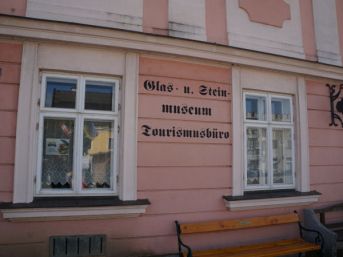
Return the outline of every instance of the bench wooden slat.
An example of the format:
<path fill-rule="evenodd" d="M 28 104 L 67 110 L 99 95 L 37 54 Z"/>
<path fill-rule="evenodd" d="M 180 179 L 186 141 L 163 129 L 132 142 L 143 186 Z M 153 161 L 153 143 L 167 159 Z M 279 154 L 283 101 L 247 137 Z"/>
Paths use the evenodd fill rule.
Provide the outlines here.
<path fill-rule="evenodd" d="M 322 208 L 314 209 L 314 212 L 320 214 L 320 222 L 325 225 L 326 225 L 326 217 L 325 219 L 326 213 L 330 212 L 343 211 L 343 203 L 339 203 L 334 205 L 333 205 Z"/>
<path fill-rule="evenodd" d="M 298 215 L 294 213 L 295 214 L 277 215 L 265 217 L 258 217 L 245 219 L 231 220 L 214 221 L 208 222 L 196 223 L 180 224 L 181 233 L 184 234 L 211 232 L 248 228 L 260 227 L 274 225 L 285 224 L 290 223 L 294 223 L 299 221 Z"/>
<path fill-rule="evenodd" d="M 326 226 L 326 227 L 334 231 L 341 230 L 343 230 L 343 223 L 329 223 L 324 225 Z"/>
<path fill-rule="evenodd" d="M 322 208 L 314 209 L 314 212 L 317 213 L 333 212 L 336 211 L 343 211 L 343 203 L 338 203 L 340 204 L 334 204 L 336 205 L 329 206 Z"/>
<path fill-rule="evenodd" d="M 259 244 L 247 246 L 236 247 L 217 250 L 199 251 L 193 251 L 193 257 L 269 257 L 280 256 L 302 252 L 306 252 L 319 250 L 321 246 L 310 243 L 304 241 L 300 239 L 294 239 L 292 240 L 283 240 L 276 242 Z"/>
<path fill-rule="evenodd" d="M 302 241 L 301 239 L 291 239 L 289 240 L 283 240 L 275 242 L 269 243 L 265 243 L 249 245 L 245 245 L 236 247 L 225 248 L 221 249 L 215 249 L 204 251 L 195 251 L 192 253 L 197 255 L 196 256 L 206 257 L 208 255 L 214 255 L 218 254 L 231 253 L 231 254 L 236 253 L 247 251 L 253 249 L 262 249 L 269 248 L 273 246 L 279 246 L 286 245 L 295 244 L 299 242 L 299 240 Z"/>

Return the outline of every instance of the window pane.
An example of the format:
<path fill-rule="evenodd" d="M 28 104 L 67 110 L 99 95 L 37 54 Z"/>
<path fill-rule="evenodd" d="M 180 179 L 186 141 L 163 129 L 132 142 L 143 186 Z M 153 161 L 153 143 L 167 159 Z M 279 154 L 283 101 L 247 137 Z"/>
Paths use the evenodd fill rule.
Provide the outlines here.
<path fill-rule="evenodd" d="M 77 79 L 59 78 L 48 77 L 46 81 L 46 90 L 45 107 L 64 108 L 75 108 L 76 97 Z"/>
<path fill-rule="evenodd" d="M 264 96 L 246 95 L 245 106 L 246 104 L 246 119 L 249 120 L 260 120 L 265 121 L 266 119 L 266 99 Z"/>
<path fill-rule="evenodd" d="M 92 110 L 99 110 L 114 111 L 114 91 L 115 83 L 100 82 L 92 81 L 87 81 L 86 83 L 85 104 L 85 109 Z"/>
<path fill-rule="evenodd" d="M 290 99 L 276 98 L 273 97 L 271 101 L 272 107 L 272 121 L 283 122 L 290 122 L 291 120 L 291 112 Z"/>
<path fill-rule="evenodd" d="M 43 145 L 42 168 L 42 189 L 61 188 L 72 188 L 73 164 L 73 151 L 74 129 L 74 120 L 70 119 L 48 118 L 44 119 Z"/>
<path fill-rule="evenodd" d="M 105 121 L 96 121 L 88 120 L 84 122 L 83 143 L 83 154 L 82 169 L 83 175 L 82 179 L 83 183 L 83 189 L 102 188 L 111 188 L 111 180 L 113 175 L 112 158 L 113 136 L 113 122 Z"/>
<path fill-rule="evenodd" d="M 275 128 L 272 130 L 273 138 L 273 184 L 293 184 L 293 174 L 292 169 L 293 171 L 292 146 L 292 134 L 291 129 L 285 128 Z"/>
<path fill-rule="evenodd" d="M 267 166 L 267 129 L 265 128 L 248 127 L 246 132 L 247 136 L 247 185 L 253 185 L 260 186 L 267 185 L 268 181 Z"/>

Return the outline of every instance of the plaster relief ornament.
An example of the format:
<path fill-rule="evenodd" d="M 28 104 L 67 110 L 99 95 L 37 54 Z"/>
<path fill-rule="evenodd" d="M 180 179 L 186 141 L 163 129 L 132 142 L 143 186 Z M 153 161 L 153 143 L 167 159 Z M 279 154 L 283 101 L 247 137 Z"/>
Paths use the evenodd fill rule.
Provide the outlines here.
<path fill-rule="evenodd" d="M 290 7 L 288 3 L 283 0 L 239 0 L 239 7 L 245 11 L 248 15 L 250 21 L 253 22 L 276 27 L 282 28 L 284 21 L 291 19 Z"/>

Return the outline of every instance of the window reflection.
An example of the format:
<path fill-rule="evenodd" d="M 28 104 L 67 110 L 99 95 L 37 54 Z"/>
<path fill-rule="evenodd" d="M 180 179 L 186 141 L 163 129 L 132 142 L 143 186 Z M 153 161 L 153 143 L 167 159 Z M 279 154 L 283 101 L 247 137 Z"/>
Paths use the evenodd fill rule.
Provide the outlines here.
<path fill-rule="evenodd" d="M 266 120 L 266 98 L 263 96 L 257 96 L 247 95 L 246 98 L 246 104 L 245 102 L 246 108 L 246 119 L 249 120 L 262 120 L 262 121 Z"/>
<path fill-rule="evenodd" d="M 92 81 L 88 81 L 86 82 L 85 103 L 85 109 L 90 110 L 100 110 L 113 111 L 113 110 L 114 102 L 113 104 L 114 96 L 113 91 L 115 84 L 113 83 L 100 82 Z"/>
<path fill-rule="evenodd" d="M 77 81 L 73 79 L 48 77 L 47 79 L 46 90 L 45 107 L 62 108 L 75 108 L 76 97 L 76 93 Z"/>
<path fill-rule="evenodd" d="M 267 132 L 266 128 L 260 128 L 248 127 L 246 132 L 247 136 L 247 185 L 267 185 L 268 181 L 267 162 Z"/>
<path fill-rule="evenodd" d="M 291 121 L 291 113 L 290 100 L 288 99 L 276 98 L 272 98 L 271 104 L 272 106 L 272 121 L 283 122 L 287 122 Z"/>
<path fill-rule="evenodd" d="M 291 134 L 292 135 L 291 129 L 281 128 L 274 128 L 273 131 L 273 182 L 276 184 L 293 184 L 293 175 L 292 169 L 293 169 L 292 146 Z"/>
<path fill-rule="evenodd" d="M 43 147 L 42 170 L 42 188 L 72 188 L 73 166 L 73 150 L 74 128 L 74 120 L 66 119 L 44 118 L 44 125 Z"/>
<path fill-rule="evenodd" d="M 84 122 L 83 143 L 83 147 L 82 176 L 83 184 L 82 182 L 83 189 L 102 188 L 111 188 L 111 179 L 113 171 L 112 162 L 113 132 L 112 134 L 113 123 L 108 121 L 100 121 L 88 120 Z"/>

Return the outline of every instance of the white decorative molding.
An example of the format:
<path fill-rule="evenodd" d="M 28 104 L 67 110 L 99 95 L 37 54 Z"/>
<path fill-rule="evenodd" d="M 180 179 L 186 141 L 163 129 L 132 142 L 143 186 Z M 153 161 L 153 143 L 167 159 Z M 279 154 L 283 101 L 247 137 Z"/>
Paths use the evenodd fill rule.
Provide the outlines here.
<path fill-rule="evenodd" d="M 90 46 L 97 46 L 114 49 L 124 49 L 132 51 L 144 51 L 150 55 L 155 54 L 173 55 L 174 60 L 177 56 L 184 57 L 191 57 L 203 63 L 207 61 L 209 63 L 220 62 L 224 65 L 233 64 L 262 68 L 272 70 L 312 76 L 323 77 L 328 79 L 343 80 L 343 68 L 286 57 L 271 55 L 267 53 L 261 53 L 240 49 L 187 40 L 155 36 L 132 32 L 92 27 L 85 25 L 72 24 L 48 21 L 36 20 L 27 18 L 4 16 L 0 15 L 0 32 L 1 38 L 15 38 L 19 40 L 48 41 L 60 42 Z M 73 31 L 78 33 L 71 33 Z"/>
<path fill-rule="evenodd" d="M 99 207 L 76 207 L 54 208 L 33 208 L 11 209 L 2 209 L 1 211 L 3 214 L 3 218 L 12 221 L 33 221 L 56 220 L 98 219 L 104 218 L 127 217 L 135 217 L 145 213 L 146 209 L 149 205 L 135 205 L 133 206 L 121 206 Z"/>
<path fill-rule="evenodd" d="M 320 0 L 313 0 L 314 25 L 318 59 L 320 62 L 335 65 L 342 65 L 341 55 L 340 51 L 337 18 L 336 4 L 336 0 L 328 0 L 324 1 Z"/>
<path fill-rule="evenodd" d="M 318 201 L 320 196 L 318 195 L 311 195 L 309 196 L 284 197 L 276 198 L 261 199 L 247 200 L 239 200 L 231 201 L 225 200 L 225 205 L 229 210 L 234 211 L 248 210 L 259 209 L 276 208 L 283 207 L 289 207 L 309 205 L 314 203 Z"/>
<path fill-rule="evenodd" d="M 180 0 L 168 0 L 169 6 L 168 10 L 169 14 L 169 35 L 175 37 L 185 38 L 203 41 L 206 41 L 206 31 L 205 8 L 205 0 L 186 0 L 188 1 Z"/>
<path fill-rule="evenodd" d="M 122 103 L 122 113 L 124 113 L 122 120 L 121 131 L 120 161 L 121 169 L 120 167 L 119 186 L 120 184 L 119 193 L 120 200 L 137 200 L 137 131 L 138 109 L 138 90 L 139 58 L 138 54 L 132 53 L 126 53 L 125 70 L 125 74 L 122 89 L 123 90 L 122 95 L 123 100 Z"/>
<path fill-rule="evenodd" d="M 13 203 L 25 203 L 32 202 L 34 193 L 34 173 L 33 168 L 35 160 L 35 155 L 33 150 L 36 145 L 34 137 L 35 125 L 37 104 L 31 102 L 35 93 L 34 86 L 38 76 L 37 61 L 37 53 L 38 43 L 24 42 L 23 47 L 19 93 L 16 135 L 15 160 L 13 198 Z"/>
<path fill-rule="evenodd" d="M 244 191 L 243 175 L 244 173 L 244 159 L 243 161 L 244 152 L 242 140 L 243 140 L 243 132 L 242 105 L 242 99 L 241 76 L 241 69 L 237 66 L 233 66 L 232 69 L 232 145 L 234 149 L 232 152 L 232 168 L 232 196 L 238 196 L 243 195 Z"/>
<path fill-rule="evenodd" d="M 239 0 L 226 0 L 227 12 L 227 21 L 229 45 L 232 46 L 270 53 L 303 59 L 305 58 L 303 46 L 301 26 L 300 6 L 298 1 L 285 0 L 285 3 L 290 6 L 291 19 L 284 21 L 282 28 L 274 27 L 269 25 L 253 22 L 251 22 L 248 15 L 245 10 L 241 9 L 239 6 Z"/>
<path fill-rule="evenodd" d="M 301 192 L 306 192 L 310 191 L 310 171 L 309 148 L 309 137 L 308 118 L 307 101 L 306 82 L 303 77 L 297 77 L 297 96 L 296 103 L 299 109 L 297 113 L 298 115 L 297 121 L 298 131 L 299 136 L 297 137 L 299 142 L 297 148 L 299 152 L 297 162 L 298 164 L 296 169 L 301 171 L 300 176 L 296 176 L 296 182 L 297 190 Z"/>
<path fill-rule="evenodd" d="M 114 1 L 110 0 L 95 1 L 89 0 L 75 0 L 71 1 L 67 0 L 27 0 L 27 9 L 26 13 L 28 17 L 38 18 L 85 24 L 108 27 L 124 29 L 135 31 L 142 31 L 143 9 L 143 1 L 139 0 L 132 0 L 128 1 L 124 0 L 118 0 Z"/>

